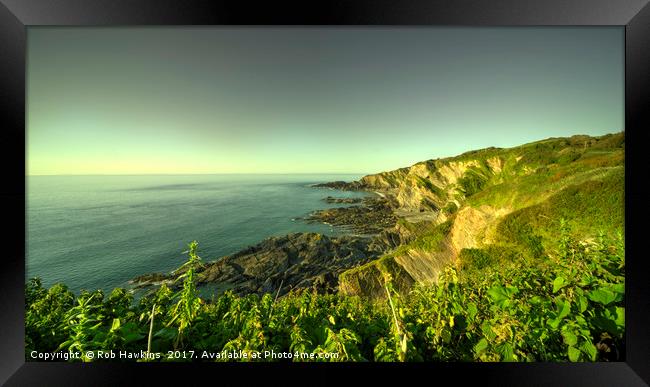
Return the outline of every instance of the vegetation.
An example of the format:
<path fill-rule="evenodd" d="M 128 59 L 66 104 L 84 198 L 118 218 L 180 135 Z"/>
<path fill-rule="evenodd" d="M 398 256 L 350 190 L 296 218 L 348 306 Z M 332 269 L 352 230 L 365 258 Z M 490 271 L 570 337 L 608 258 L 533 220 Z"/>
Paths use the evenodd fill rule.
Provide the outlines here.
<path fill-rule="evenodd" d="M 416 176 L 416 183 L 418 187 L 425 188 L 433 193 L 442 199 L 446 198 L 445 192 L 440 188 L 431 182 L 431 180 L 418 176 Z"/>
<path fill-rule="evenodd" d="M 444 207 L 443 211 L 448 215 L 452 215 L 457 212 L 458 208 L 458 205 L 454 202 L 450 202 Z"/>
<path fill-rule="evenodd" d="M 533 255 L 540 256 L 544 248 L 551 249 L 557 247 L 558 240 L 557 235 L 561 232 L 560 224 L 556 219 L 567 219 L 574 237 L 589 237 L 600 231 L 613 235 L 624 228 L 624 194 L 622 188 L 624 184 L 623 170 L 617 168 L 603 178 L 569 186 L 550 197 L 544 202 L 515 211 L 505 217 L 497 226 L 497 242 L 518 244 L 526 249 Z"/>
<path fill-rule="evenodd" d="M 314 358 L 293 358 L 283 360 L 356 361 L 586 361 L 622 359 L 624 345 L 624 249 L 622 236 L 612 240 L 604 236 L 588 243 L 580 243 L 572 239 L 567 224 L 563 222 L 561 244 L 555 254 L 546 256 L 546 264 L 531 266 L 515 261 L 498 269 L 483 262 L 480 254 L 462 270 L 447 268 L 437 284 L 417 285 L 408 294 L 402 295 L 395 291 L 390 282 L 386 285 L 387 301 L 373 301 L 335 294 L 319 294 L 305 290 L 292 292 L 277 300 L 271 294 L 238 296 L 228 292 L 208 301 L 197 297 L 189 268 L 182 289 L 175 293 L 165 286 L 136 303 L 128 292 L 117 288 L 105 299 L 101 291 L 85 292 L 76 297 L 61 284 L 46 290 L 36 278 L 26 286 L 26 348 L 28 359 L 31 351 L 50 352 L 60 350 L 150 352 L 163 354 L 158 358 L 144 356 L 137 361 L 182 361 L 233 360 L 226 357 L 216 359 L 202 358 L 204 352 L 240 351 L 249 355 L 235 360 L 280 360 L 271 356 L 254 358 L 254 353 L 313 353 Z M 194 241 L 190 246 L 187 266 L 198 264 Z M 69 361 L 103 361 L 97 355 Z"/>
<path fill-rule="evenodd" d="M 486 185 L 489 179 L 486 175 L 485 171 L 479 168 L 474 167 L 467 170 L 463 177 L 458 180 L 458 184 L 467 198 L 481 191 Z"/>
<path fill-rule="evenodd" d="M 428 251 L 435 251 L 439 249 L 441 244 L 451 229 L 451 221 L 447 221 L 428 229 L 419 235 L 411 242 L 401 245 L 395 249 L 393 253 L 388 255 L 397 255 L 411 249 L 418 249 Z"/>

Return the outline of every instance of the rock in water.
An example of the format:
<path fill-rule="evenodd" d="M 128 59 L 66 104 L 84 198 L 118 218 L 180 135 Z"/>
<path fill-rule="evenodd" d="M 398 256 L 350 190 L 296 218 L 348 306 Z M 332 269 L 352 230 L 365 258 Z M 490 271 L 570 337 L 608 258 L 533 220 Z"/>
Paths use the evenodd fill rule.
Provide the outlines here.
<path fill-rule="evenodd" d="M 359 189 L 359 183 L 355 181 L 353 182 L 337 181 L 333 181 L 335 182 L 331 182 L 315 184 L 312 187 L 327 188 L 343 190 L 355 190 Z"/>
<path fill-rule="evenodd" d="M 138 276 L 128 282 L 134 285 L 135 289 L 154 285 L 158 285 L 164 282 L 171 282 L 174 278 L 171 274 L 158 273 L 149 273 L 151 274 L 146 274 Z"/>
<path fill-rule="evenodd" d="M 361 198 L 340 198 L 329 196 L 323 199 L 326 202 L 332 204 L 354 204 L 361 203 L 363 199 Z"/>

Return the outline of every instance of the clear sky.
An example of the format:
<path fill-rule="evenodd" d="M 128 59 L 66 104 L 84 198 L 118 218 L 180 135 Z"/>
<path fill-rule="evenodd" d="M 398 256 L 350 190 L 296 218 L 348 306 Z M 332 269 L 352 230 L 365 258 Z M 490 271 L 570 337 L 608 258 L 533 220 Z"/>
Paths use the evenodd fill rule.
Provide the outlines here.
<path fill-rule="evenodd" d="M 374 173 L 489 146 L 508 147 L 545 138 L 581 134 L 599 135 L 624 130 L 624 33 L 621 27 L 397 28 L 228 28 L 200 27 L 94 28 L 30 27 L 28 31 L 27 136 L 27 174 L 272 173 Z"/>

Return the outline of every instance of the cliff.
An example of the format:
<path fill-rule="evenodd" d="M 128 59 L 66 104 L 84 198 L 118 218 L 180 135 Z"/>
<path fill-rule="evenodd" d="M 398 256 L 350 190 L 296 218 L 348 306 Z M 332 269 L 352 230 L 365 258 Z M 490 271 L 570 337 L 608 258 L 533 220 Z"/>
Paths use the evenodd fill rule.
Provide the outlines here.
<path fill-rule="evenodd" d="M 599 137 L 575 136 L 568 138 L 553 138 L 507 149 L 489 148 L 465 153 L 456 157 L 424 161 L 409 167 L 367 176 L 346 186 L 337 183 L 338 188 L 370 190 L 381 192 L 397 203 L 395 213 L 401 218 L 392 232 L 401 236 L 403 241 L 376 260 L 344 272 L 340 277 L 339 289 L 342 293 L 376 297 L 383 297 L 383 284 L 390 279 L 396 288 L 406 291 L 415 283 L 436 281 L 441 269 L 450 264 L 466 271 L 480 269 L 488 265 L 504 264 L 514 259 L 535 261 L 544 252 L 551 252 L 558 242 L 557 237 L 562 219 L 567 221 L 577 238 L 591 238 L 602 232 L 610 234 L 622 229 L 624 209 L 624 132 Z"/>

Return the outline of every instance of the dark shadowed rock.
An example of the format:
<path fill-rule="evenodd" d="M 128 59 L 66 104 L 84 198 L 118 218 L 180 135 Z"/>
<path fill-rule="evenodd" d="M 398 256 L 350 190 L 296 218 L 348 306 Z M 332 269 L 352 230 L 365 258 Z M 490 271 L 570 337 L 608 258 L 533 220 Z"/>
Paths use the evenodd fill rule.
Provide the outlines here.
<path fill-rule="evenodd" d="M 338 275 L 348 269 L 375 259 L 382 253 L 381 245 L 372 244 L 370 238 L 346 236 L 332 237 L 315 233 L 295 233 L 284 236 L 268 238 L 258 244 L 216 261 L 207 263 L 196 271 L 197 284 L 219 284 L 239 294 L 262 293 L 277 293 L 283 295 L 292 289 L 311 288 L 321 292 L 333 292 L 338 286 Z M 154 284 L 154 281 L 165 281 L 172 287 L 180 286 L 182 281 L 177 280 L 181 272 L 166 275 L 159 273 L 140 276 L 131 281 L 138 287 Z"/>
<path fill-rule="evenodd" d="M 323 199 L 326 202 L 332 204 L 354 204 L 361 203 L 363 199 L 364 198 L 340 198 L 329 196 Z"/>
<path fill-rule="evenodd" d="M 140 288 L 155 285 L 159 285 L 164 282 L 169 282 L 174 280 L 174 276 L 170 274 L 158 273 L 149 273 L 151 274 L 146 274 L 136 277 L 129 282 L 135 286 L 135 288 Z"/>
<path fill-rule="evenodd" d="M 377 197 L 371 197 L 362 199 L 362 205 L 346 207 L 333 208 L 315 211 L 305 219 L 309 222 L 320 222 L 336 226 L 349 228 L 352 232 L 361 235 L 377 235 L 386 229 L 391 228 L 395 225 L 397 218 L 394 214 L 393 209 L 394 203 L 389 199 Z"/>
<path fill-rule="evenodd" d="M 330 182 L 315 184 L 312 187 L 327 188 L 343 190 L 356 190 L 360 189 L 359 182 L 355 181 L 351 182 L 339 181 Z"/>
<path fill-rule="evenodd" d="M 234 291 L 241 294 L 252 293 L 276 293 L 280 288 L 280 295 L 296 288 L 312 288 L 324 292 L 336 289 L 338 274 L 345 270 L 364 263 L 379 256 L 381 251 L 370 249 L 368 238 L 342 237 L 330 237 L 315 233 L 295 233 L 284 236 L 269 238 L 256 245 L 212 263 L 206 264 L 204 270 L 200 271 L 197 277 L 199 283 L 229 283 Z"/>

